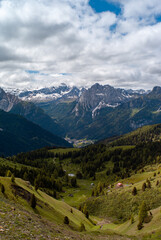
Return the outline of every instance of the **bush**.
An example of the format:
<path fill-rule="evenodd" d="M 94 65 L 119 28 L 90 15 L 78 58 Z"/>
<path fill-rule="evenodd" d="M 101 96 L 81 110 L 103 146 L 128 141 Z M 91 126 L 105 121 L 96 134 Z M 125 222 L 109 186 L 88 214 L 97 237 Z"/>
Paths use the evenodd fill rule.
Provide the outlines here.
<path fill-rule="evenodd" d="M 139 222 L 142 222 L 143 223 L 148 216 L 147 207 L 144 201 L 143 201 L 140 207 L 139 216 Z"/>
<path fill-rule="evenodd" d="M 12 175 L 11 171 L 9 169 L 6 173 L 6 177 L 11 177 Z"/>
<path fill-rule="evenodd" d="M 146 183 L 143 183 L 142 187 L 142 191 L 146 191 L 145 190 L 147 186 L 146 185 Z"/>
<path fill-rule="evenodd" d="M 88 220 L 89 217 L 89 213 L 90 212 L 86 211 L 85 215 Z"/>
<path fill-rule="evenodd" d="M 132 214 L 131 219 L 131 224 L 135 223 L 134 222 L 134 216 Z"/>
<path fill-rule="evenodd" d="M 66 215 L 64 218 L 64 224 L 68 224 L 67 225 L 69 224 L 69 219 Z"/>
<path fill-rule="evenodd" d="M 77 181 L 75 177 L 74 177 L 72 178 L 71 179 L 71 186 L 73 187 L 77 187 Z"/>
<path fill-rule="evenodd" d="M 147 187 L 150 188 L 151 188 L 151 183 L 148 179 L 147 181 Z"/>
<path fill-rule="evenodd" d="M 153 216 L 151 215 L 144 218 L 144 223 L 148 223 L 152 220 Z"/>
<path fill-rule="evenodd" d="M 142 222 L 138 222 L 140 223 L 137 225 L 138 230 L 140 230 L 144 227 L 143 226 Z"/>
<path fill-rule="evenodd" d="M 81 224 L 80 229 L 81 232 L 86 231 L 85 226 L 82 222 Z"/>
<path fill-rule="evenodd" d="M 11 177 L 11 182 L 14 183 L 15 183 L 15 177 L 13 173 Z"/>
<path fill-rule="evenodd" d="M 135 186 L 132 191 L 132 195 L 135 195 L 133 196 L 137 195 L 137 190 Z"/>
<path fill-rule="evenodd" d="M 31 206 L 34 210 L 36 207 L 36 198 L 34 194 L 32 194 L 31 201 Z"/>
<path fill-rule="evenodd" d="M 5 191 L 5 188 L 3 184 L 1 184 L 1 191 L 4 195 Z"/>

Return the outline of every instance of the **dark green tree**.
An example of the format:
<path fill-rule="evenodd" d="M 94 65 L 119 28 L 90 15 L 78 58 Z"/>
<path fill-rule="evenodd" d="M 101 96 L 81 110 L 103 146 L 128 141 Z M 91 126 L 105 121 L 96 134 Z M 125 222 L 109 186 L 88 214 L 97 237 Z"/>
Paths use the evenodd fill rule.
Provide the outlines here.
<path fill-rule="evenodd" d="M 82 222 L 81 224 L 80 229 L 81 232 L 86 231 L 85 226 Z"/>
<path fill-rule="evenodd" d="M 77 181 L 75 177 L 74 177 L 72 178 L 71 179 L 71 186 L 73 187 L 77 187 Z"/>
<path fill-rule="evenodd" d="M 132 191 L 132 195 L 135 195 L 133 196 L 137 195 L 137 190 L 135 186 Z"/>
<path fill-rule="evenodd" d="M 3 184 L 1 184 L 1 191 L 4 195 L 5 191 L 5 188 Z"/>
<path fill-rule="evenodd" d="M 144 220 L 148 215 L 147 207 L 144 201 L 143 201 L 140 207 L 139 214 L 139 222 L 142 223 L 144 222 Z"/>
<path fill-rule="evenodd" d="M 147 188 L 151 188 L 151 184 L 150 180 L 147 180 Z"/>
<path fill-rule="evenodd" d="M 36 198 L 34 194 L 32 194 L 31 199 L 31 206 L 34 210 L 36 207 Z"/>
<path fill-rule="evenodd" d="M 68 224 L 67 225 L 69 224 L 69 219 L 66 215 L 64 218 L 64 224 Z"/>
<path fill-rule="evenodd" d="M 147 189 L 146 183 L 143 183 L 142 187 L 142 191 L 145 191 L 146 187 Z"/>
<path fill-rule="evenodd" d="M 15 183 L 15 177 L 13 173 L 11 177 L 11 182 L 14 183 Z"/>

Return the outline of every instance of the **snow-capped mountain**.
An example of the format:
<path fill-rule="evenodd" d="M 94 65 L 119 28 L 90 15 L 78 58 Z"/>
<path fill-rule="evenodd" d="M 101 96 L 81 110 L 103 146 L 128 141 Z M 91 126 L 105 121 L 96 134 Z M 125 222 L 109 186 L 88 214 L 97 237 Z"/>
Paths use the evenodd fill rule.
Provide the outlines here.
<path fill-rule="evenodd" d="M 0 90 L 0 109 L 4 110 L 4 111 L 8 112 L 12 109 L 14 105 L 18 104 L 20 101 L 16 96 L 9 93 L 6 93 L 1 87 Z"/>
<path fill-rule="evenodd" d="M 96 115 L 97 115 L 100 109 L 108 107 L 111 108 L 115 108 L 119 106 L 119 105 L 132 99 L 138 98 L 140 96 L 146 94 L 146 91 L 142 90 L 128 90 L 117 88 L 115 88 L 109 85 L 104 85 L 104 86 L 97 83 L 90 87 L 92 88 L 87 89 L 82 93 L 74 110 L 77 116 L 79 116 L 79 114 L 82 114 L 87 111 L 91 111 L 93 119 Z"/>
<path fill-rule="evenodd" d="M 23 91 L 18 94 L 18 97 L 25 101 L 40 102 L 45 102 L 57 100 L 62 98 L 64 99 L 68 99 L 73 98 L 71 99 L 76 99 L 80 96 L 83 89 L 80 89 L 76 87 L 72 87 L 68 86 L 65 84 L 61 84 L 61 85 L 57 87 L 43 88 L 38 90 L 28 91 Z"/>
<path fill-rule="evenodd" d="M 8 91 L 12 92 L 22 100 L 36 103 L 38 106 L 40 103 L 42 108 L 44 104 L 50 105 L 50 102 L 55 102 L 58 107 L 59 102 L 71 101 L 75 101 L 75 105 L 72 111 L 76 116 L 84 115 L 86 111 L 91 113 L 92 118 L 95 118 L 99 113 L 102 108 L 116 108 L 121 104 L 128 101 L 139 97 L 140 96 L 149 93 L 142 89 L 140 90 L 133 90 L 131 89 L 127 90 L 119 88 L 115 88 L 109 85 L 101 85 L 97 83 L 87 89 L 83 88 L 79 88 L 75 86 L 71 87 L 67 85 L 63 83 L 57 87 L 53 86 L 48 88 L 44 88 L 35 90 L 24 90 L 24 91 L 16 89 L 8 89 Z"/>

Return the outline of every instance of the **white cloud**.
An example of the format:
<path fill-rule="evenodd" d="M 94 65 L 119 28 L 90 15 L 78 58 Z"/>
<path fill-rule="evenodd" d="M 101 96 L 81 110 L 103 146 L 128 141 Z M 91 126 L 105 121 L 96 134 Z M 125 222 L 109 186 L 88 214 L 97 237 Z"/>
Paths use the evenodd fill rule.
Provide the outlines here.
<path fill-rule="evenodd" d="M 139 88 L 150 88 L 161 83 L 161 75 L 160 68 L 161 58 L 160 54 L 161 48 L 161 24 L 156 22 L 155 17 L 161 13 L 161 6 L 159 0 L 118 0 L 121 4 L 122 8 L 122 13 L 118 16 L 111 12 L 95 13 L 89 5 L 87 0 L 27 0 L 1 0 L 0 6 L 0 86 L 4 87 L 33 88 L 48 86 L 58 84 L 62 82 L 75 85 L 90 85 L 96 82 L 117 86 Z M 30 74 L 25 70 L 35 70 L 41 72 L 36 74 Z M 59 73 L 68 73 L 71 75 L 63 75 Z M 114 25 L 116 26 L 115 30 L 111 30 Z M 115 2 L 116 0 L 110 0 Z"/>

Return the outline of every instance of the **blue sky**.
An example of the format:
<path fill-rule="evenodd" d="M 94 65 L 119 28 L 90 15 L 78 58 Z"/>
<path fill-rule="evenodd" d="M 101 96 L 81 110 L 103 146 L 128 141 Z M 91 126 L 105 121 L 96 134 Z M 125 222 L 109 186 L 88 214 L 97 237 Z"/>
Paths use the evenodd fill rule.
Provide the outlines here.
<path fill-rule="evenodd" d="M 90 6 L 98 13 L 108 11 L 113 12 L 117 15 L 119 15 L 121 12 L 121 7 L 119 3 L 115 4 L 117 3 L 110 2 L 105 0 L 90 0 L 89 3 Z"/>
<path fill-rule="evenodd" d="M 21 88 L 26 88 L 30 89 L 58 85 L 63 82 L 70 85 L 84 86 L 88 87 L 97 82 L 101 84 L 108 84 L 117 87 L 150 89 L 157 85 L 161 85 L 161 72 L 160 68 L 161 64 L 161 4 L 160 0 L 76 0 L 17 0 L 0 0 L 0 87 Z"/>

